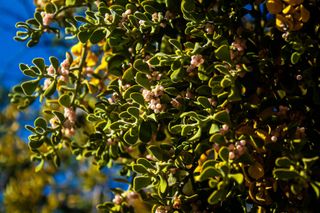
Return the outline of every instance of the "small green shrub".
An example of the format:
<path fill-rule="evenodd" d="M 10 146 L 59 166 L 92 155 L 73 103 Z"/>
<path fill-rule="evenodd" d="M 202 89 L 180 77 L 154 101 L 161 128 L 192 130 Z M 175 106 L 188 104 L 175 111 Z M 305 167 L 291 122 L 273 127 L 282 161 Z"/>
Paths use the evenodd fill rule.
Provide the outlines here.
<path fill-rule="evenodd" d="M 31 79 L 15 87 L 10 95 L 12 101 L 22 110 L 38 99 L 43 107 L 42 116 L 36 119 L 33 126 L 26 126 L 30 130 L 29 145 L 34 154 L 33 158 L 40 161 L 39 170 L 45 160 L 53 161 L 58 167 L 60 149 L 69 149 L 79 158 L 92 158 L 100 168 L 121 165 L 121 175 L 133 177 L 128 191 L 116 190 L 115 199 L 98 205 L 99 209 L 109 212 L 253 212 L 312 212 L 320 196 L 319 152 L 320 116 L 318 109 L 320 105 L 319 74 L 320 35 L 319 4 L 316 0 L 239 0 L 235 1 L 185 0 L 111 0 L 107 1 L 77 0 L 55 1 L 40 1 L 33 18 L 16 24 L 24 30 L 17 32 L 16 39 L 26 41 L 28 46 L 37 45 L 43 33 L 55 33 L 77 41 L 61 63 L 56 57 L 50 57 L 48 65 L 43 58 L 35 58 L 32 65 L 20 64 L 20 70 Z"/>

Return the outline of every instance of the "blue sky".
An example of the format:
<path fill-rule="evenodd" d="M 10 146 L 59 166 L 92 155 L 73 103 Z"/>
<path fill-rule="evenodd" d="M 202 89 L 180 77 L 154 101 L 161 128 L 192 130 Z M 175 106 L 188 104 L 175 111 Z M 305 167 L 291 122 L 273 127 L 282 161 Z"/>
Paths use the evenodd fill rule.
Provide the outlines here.
<path fill-rule="evenodd" d="M 50 55 L 61 57 L 61 48 L 52 46 L 48 38 L 53 36 L 45 36 L 41 38 L 40 43 L 36 46 L 32 48 L 27 48 L 25 42 L 19 42 L 12 40 L 17 30 L 15 27 L 15 23 L 19 21 L 24 21 L 33 16 L 34 9 L 33 0 L 0 0 L 0 13 L 2 17 L 0 20 L 0 35 L 1 39 L 0 46 L 0 80 L 1 86 L 3 86 L 7 89 L 20 82 L 24 76 L 23 76 L 18 67 L 19 63 L 24 63 L 31 64 L 32 59 L 38 57 L 43 57 L 47 60 Z"/>

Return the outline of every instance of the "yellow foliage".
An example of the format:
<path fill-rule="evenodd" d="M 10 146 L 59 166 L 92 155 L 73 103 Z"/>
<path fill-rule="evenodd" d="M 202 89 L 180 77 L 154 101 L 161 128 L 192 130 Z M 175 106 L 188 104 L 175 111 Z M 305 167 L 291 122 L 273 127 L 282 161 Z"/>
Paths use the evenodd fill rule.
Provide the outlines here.
<path fill-rule="evenodd" d="M 266 2 L 266 6 L 268 10 L 271 14 L 277 14 L 281 12 L 284 6 L 284 4 L 280 1 L 282 0 L 269 0 Z"/>

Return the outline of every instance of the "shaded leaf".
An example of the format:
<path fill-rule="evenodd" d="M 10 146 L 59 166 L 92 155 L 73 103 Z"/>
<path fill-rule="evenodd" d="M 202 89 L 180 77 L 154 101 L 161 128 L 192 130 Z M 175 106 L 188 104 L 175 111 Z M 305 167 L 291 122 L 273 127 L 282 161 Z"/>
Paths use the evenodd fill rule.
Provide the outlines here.
<path fill-rule="evenodd" d="M 33 94 L 36 89 L 38 85 L 39 81 L 37 78 L 36 80 L 32 80 L 24 82 L 21 85 L 21 87 L 24 93 L 24 94 L 29 96 Z"/>
<path fill-rule="evenodd" d="M 147 176 L 138 176 L 134 178 L 133 183 L 133 189 L 136 191 L 138 191 L 148 186 L 152 183 L 151 180 L 151 178 Z"/>

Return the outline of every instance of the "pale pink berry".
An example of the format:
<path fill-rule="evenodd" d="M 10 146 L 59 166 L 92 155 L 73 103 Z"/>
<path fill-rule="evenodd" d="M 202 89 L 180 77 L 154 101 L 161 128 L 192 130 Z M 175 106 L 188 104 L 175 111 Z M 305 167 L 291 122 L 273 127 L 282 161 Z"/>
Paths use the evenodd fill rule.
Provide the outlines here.
<path fill-rule="evenodd" d="M 76 120 L 76 114 L 74 110 L 70 107 L 68 108 L 64 108 L 64 114 L 65 118 L 67 118 L 70 122 L 74 124 Z"/>
<path fill-rule="evenodd" d="M 125 18 L 132 13 L 131 9 L 126 10 L 123 14 L 122 12 L 122 17 Z"/>
<path fill-rule="evenodd" d="M 166 207 L 164 206 L 158 206 L 155 212 L 156 213 L 168 213 L 168 211 Z"/>
<path fill-rule="evenodd" d="M 113 16 L 107 13 L 106 12 L 104 19 L 104 21 L 108 23 L 108 22 L 112 22 L 113 20 Z"/>
<path fill-rule="evenodd" d="M 149 155 L 146 155 L 146 159 L 151 160 L 155 160 L 155 159 L 151 154 L 147 154 Z"/>
<path fill-rule="evenodd" d="M 128 203 L 129 206 L 133 206 L 135 203 L 138 198 L 139 200 L 139 194 L 135 192 L 130 191 L 127 196 L 127 199 L 126 199 Z"/>
<path fill-rule="evenodd" d="M 64 82 L 68 82 L 69 78 L 68 76 L 64 75 L 60 76 L 59 75 L 59 80 Z"/>
<path fill-rule="evenodd" d="M 93 74 L 94 72 L 94 71 L 93 67 L 87 67 L 85 68 L 86 74 Z"/>
<path fill-rule="evenodd" d="M 47 70 L 48 75 L 53 76 L 54 74 L 54 68 L 51 64 L 46 70 Z"/>
<path fill-rule="evenodd" d="M 107 99 L 109 103 L 109 104 L 113 104 L 114 102 L 113 98 L 109 98 Z"/>
<path fill-rule="evenodd" d="M 156 12 L 152 14 L 152 21 L 156 22 L 157 20 L 158 22 L 158 13 Z"/>
<path fill-rule="evenodd" d="M 297 129 L 300 133 L 304 134 L 305 132 L 305 127 L 298 127 Z"/>
<path fill-rule="evenodd" d="M 276 136 L 272 136 L 271 139 L 272 142 L 276 142 L 278 138 Z"/>
<path fill-rule="evenodd" d="M 114 145 L 115 143 L 113 139 L 109 138 L 107 140 L 107 145 Z"/>
<path fill-rule="evenodd" d="M 213 34 L 214 32 L 214 26 L 213 28 L 212 24 L 207 23 L 205 26 L 205 31 L 209 34 Z"/>
<path fill-rule="evenodd" d="M 41 14 L 43 18 L 43 25 L 48 26 L 52 21 L 54 17 L 54 14 L 50 13 L 42 12 Z"/>
<path fill-rule="evenodd" d="M 234 144 L 230 144 L 228 147 L 229 151 L 233 151 L 235 148 Z"/>
<path fill-rule="evenodd" d="M 72 128 L 65 128 L 64 131 L 65 136 L 70 137 L 74 136 L 75 134 L 75 130 L 72 126 Z"/>
<path fill-rule="evenodd" d="M 198 54 L 197 55 L 193 55 L 191 58 L 191 60 L 190 64 L 195 67 L 199 67 L 200 65 L 204 63 L 204 60 L 202 55 Z"/>
<path fill-rule="evenodd" d="M 229 159 L 232 160 L 235 158 L 235 153 L 231 151 L 230 153 L 229 151 Z"/>
<path fill-rule="evenodd" d="M 52 81 L 50 80 L 52 79 L 46 78 L 44 82 L 43 90 L 46 90 L 50 85 Z"/>
<path fill-rule="evenodd" d="M 112 201 L 114 204 L 119 205 L 122 203 L 123 199 L 118 193 L 117 195 L 115 195 L 114 199 Z"/>
<path fill-rule="evenodd" d="M 213 146 L 214 150 L 217 152 L 219 152 L 220 148 L 218 144 L 215 143 Z"/>
<path fill-rule="evenodd" d="M 247 145 L 246 144 L 246 140 L 240 140 L 240 144 L 243 146 Z"/>
<path fill-rule="evenodd" d="M 227 131 L 229 130 L 229 126 L 227 124 L 223 124 L 222 129 L 222 130 Z"/>
<path fill-rule="evenodd" d="M 242 146 L 241 145 L 237 146 L 237 152 L 240 156 L 244 154 L 245 150 L 246 149 Z"/>
<path fill-rule="evenodd" d="M 143 20 L 139 20 L 139 25 L 144 25 L 145 23 L 145 21 Z"/>
<path fill-rule="evenodd" d="M 301 79 L 302 81 L 302 74 L 301 76 L 300 74 L 296 76 L 296 80 L 300 81 Z"/>
<path fill-rule="evenodd" d="M 157 104 L 156 105 L 156 109 L 160 110 L 162 107 L 163 106 L 159 103 Z"/>
<path fill-rule="evenodd" d="M 238 38 L 234 39 L 236 40 L 230 45 L 239 52 L 243 52 L 247 47 L 246 45 L 246 41 L 242 39 Z"/>
<path fill-rule="evenodd" d="M 171 102 L 169 103 L 171 103 L 173 107 L 178 108 L 182 105 L 181 104 L 177 99 L 173 98 L 172 98 Z"/>
<path fill-rule="evenodd" d="M 49 122 L 52 128 L 56 128 L 58 125 L 58 121 L 57 117 L 54 117 L 50 119 Z"/>

